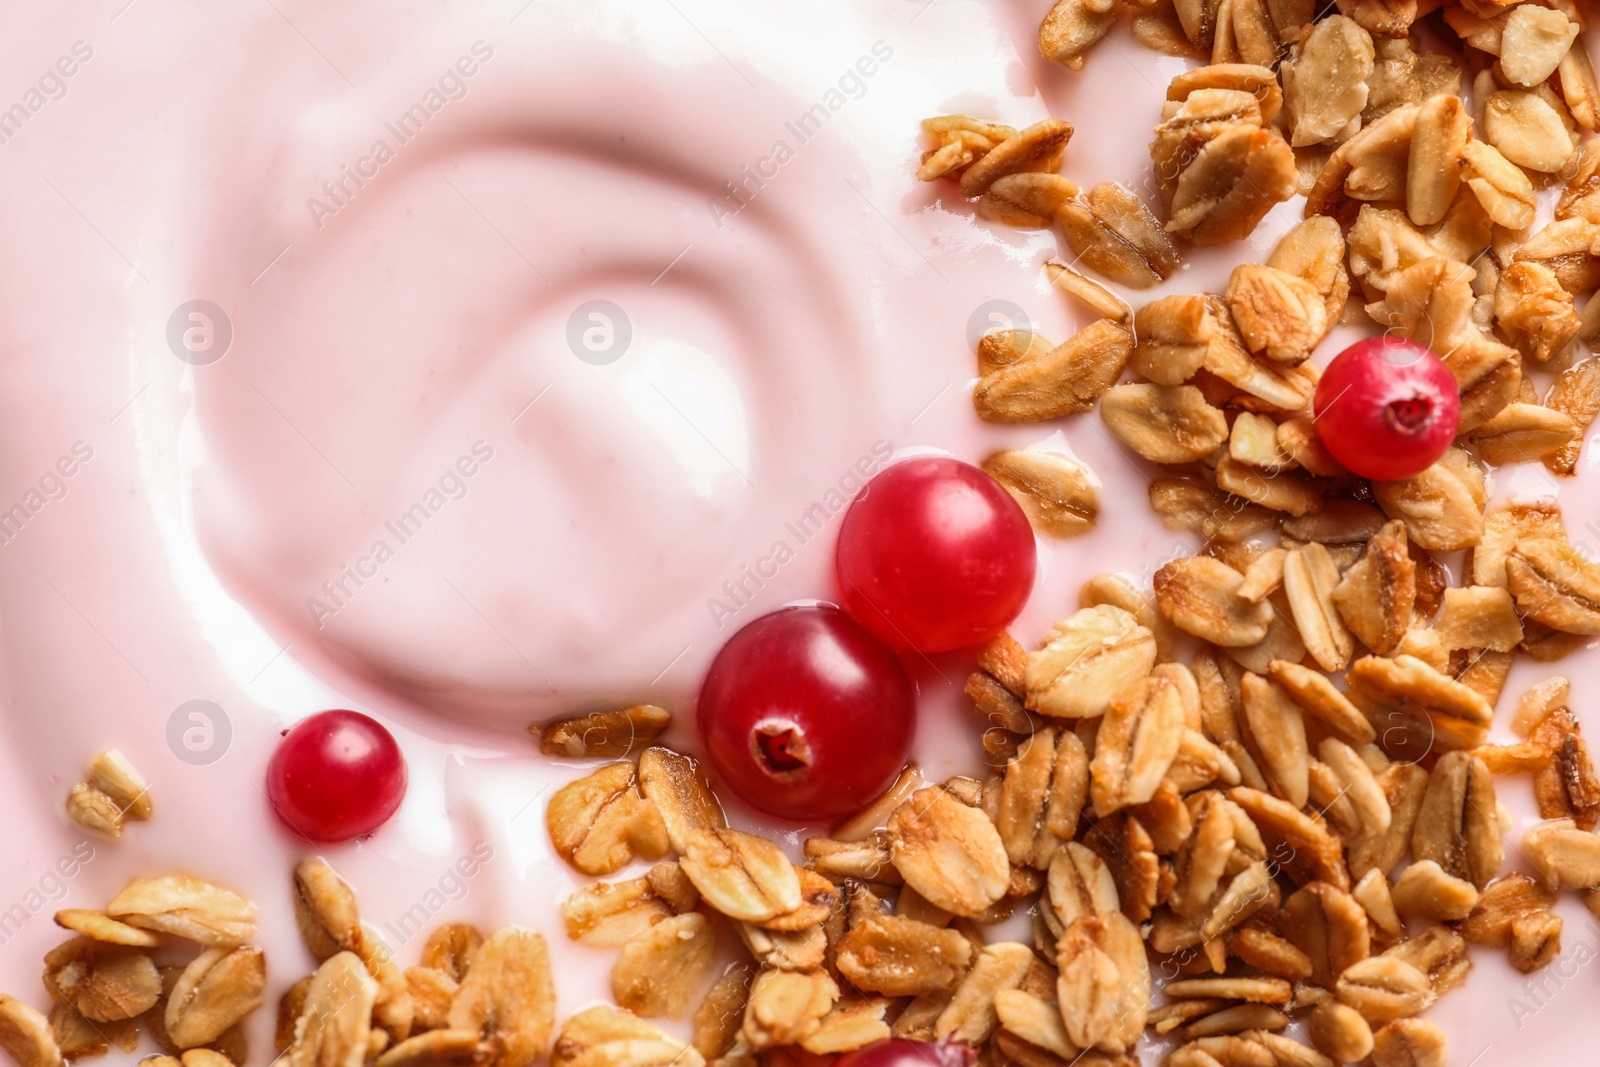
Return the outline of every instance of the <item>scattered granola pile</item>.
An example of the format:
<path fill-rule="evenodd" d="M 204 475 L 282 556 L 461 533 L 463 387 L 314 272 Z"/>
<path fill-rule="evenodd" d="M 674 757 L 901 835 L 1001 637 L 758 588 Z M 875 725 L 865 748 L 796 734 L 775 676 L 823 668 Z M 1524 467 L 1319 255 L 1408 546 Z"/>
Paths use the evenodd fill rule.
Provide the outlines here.
<path fill-rule="evenodd" d="M 402 971 L 376 933 L 360 921 L 354 890 L 322 859 L 306 859 L 294 870 L 295 910 L 302 941 L 321 966 L 289 987 L 280 1001 L 275 1044 L 280 1057 L 291 1067 L 442 1067 L 446 1065 L 492 1064 L 496 1067 L 528 1067 L 547 1053 L 554 1022 L 555 988 L 545 942 L 540 934 L 517 926 L 505 926 L 486 939 L 471 924 L 449 923 L 433 931 L 422 949 L 420 965 Z"/>
<path fill-rule="evenodd" d="M 1415 1015 L 1467 976 L 1467 942 L 1499 947 L 1525 973 L 1559 956 L 1561 921 L 1549 908 L 1563 886 L 1600 909 L 1600 785 L 1559 676 L 1522 694 L 1510 721 L 1519 743 L 1487 744 L 1488 729 L 1515 656 L 1550 663 L 1600 636 L 1600 568 L 1569 542 L 1556 504 L 1523 502 L 1487 511 L 1486 466 L 1540 460 L 1556 477 L 1573 473 L 1584 433 L 1600 409 L 1600 361 L 1577 355 L 1600 331 L 1600 300 L 1577 301 L 1600 284 L 1600 138 L 1600 100 L 1573 4 L 1343 2 L 1314 19 L 1312 5 L 1248 0 L 1159 0 L 1131 7 L 1136 37 L 1166 53 L 1211 59 L 1172 80 L 1150 150 L 1165 223 L 1129 190 L 1110 183 L 1084 193 L 1057 173 L 1072 127 L 1052 118 L 1021 131 L 961 115 L 927 119 L 922 180 L 953 179 L 984 218 L 1023 228 L 1057 225 L 1076 265 L 1047 264 L 1050 279 L 1102 317 L 1059 346 L 1026 329 L 990 334 L 980 343 L 974 405 L 981 418 L 1015 424 L 1098 411 L 1108 434 L 1155 471 L 1148 498 L 1168 528 L 1198 534 L 1201 551 L 1164 562 L 1147 592 L 1119 574 L 1098 576 L 1035 652 L 1001 641 L 985 651 L 967 690 L 992 726 L 983 745 L 1004 772 L 975 798 L 1003 840 L 1012 870 L 1043 877 L 1031 966 L 1056 967 L 1058 995 L 998 994 L 995 1057 L 1033 1064 L 1092 1048 L 1119 1055 L 1146 1029 L 1179 1039 L 1167 1062 L 1182 1067 L 1327 1063 L 1443 1064 L 1444 1035 Z M 1461 438 L 1437 463 L 1410 479 L 1370 482 L 1343 469 L 1321 442 L 1311 403 L 1320 371 L 1307 359 L 1332 326 L 1363 315 L 1374 324 L 1438 353 L 1461 389 Z M 1306 214 L 1261 264 L 1240 263 L 1223 294 L 1168 295 L 1135 309 L 1075 265 L 1136 289 L 1170 278 L 1184 246 L 1235 242 L 1298 191 Z M 1088 470 L 1062 455 L 1011 451 L 985 463 L 1045 533 L 1066 538 L 1090 528 L 1099 505 Z M 1120 5 L 1060 0 L 1040 28 L 1041 53 L 1075 68 L 1115 21 Z M 1494 775 L 1530 774 L 1543 818 L 1519 843 L 1539 875 L 1500 874 L 1508 816 L 1495 800 Z M 1537 228 L 1536 191 L 1560 184 L 1554 222 Z M 1466 551 L 1458 586 L 1435 555 Z M 1303 1015 L 1312 1050 L 1278 1034 Z M 1161 1007 L 1149 1008 L 1150 970 L 1167 978 Z M 1428 15 L 1430 49 L 1420 52 L 1408 29 Z M 1556 373 L 1542 401 L 1526 369 Z"/>
<path fill-rule="evenodd" d="M 174 1064 L 180 1055 L 184 1067 L 226 1067 L 247 1062 L 241 1020 L 262 1005 L 266 978 L 263 950 L 248 943 L 256 936 L 256 905 L 229 890 L 183 874 L 131 881 L 103 910 L 69 909 L 56 913 L 55 923 L 77 935 L 46 954 L 43 982 L 54 1003 L 47 1017 L 18 999 L 0 995 L 0 1044 L 21 1067 L 58 1067 L 63 1061 L 104 1054 L 113 1046 L 126 1054 L 134 1049 L 141 1025 Z M 156 953 L 176 940 L 201 947 L 184 965 L 157 965 Z"/>
<path fill-rule="evenodd" d="M 81 826 L 112 839 L 120 839 L 127 821 L 143 821 L 152 818 L 154 811 L 148 783 L 118 749 L 108 749 L 93 758 L 89 767 L 89 779 L 73 785 L 66 802 L 67 815 Z"/>

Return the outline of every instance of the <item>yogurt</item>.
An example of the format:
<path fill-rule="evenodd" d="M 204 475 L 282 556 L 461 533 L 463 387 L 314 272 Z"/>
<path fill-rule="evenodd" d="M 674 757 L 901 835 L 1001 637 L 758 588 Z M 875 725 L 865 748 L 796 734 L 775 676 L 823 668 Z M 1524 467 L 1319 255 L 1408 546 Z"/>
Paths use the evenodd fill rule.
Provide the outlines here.
<path fill-rule="evenodd" d="M 832 537 L 849 496 L 893 457 L 933 449 L 974 461 L 1001 447 L 1043 447 L 1077 455 L 1100 479 L 1103 511 L 1093 534 L 1041 545 L 1037 591 L 1013 631 L 1026 643 L 1077 604 L 1077 587 L 1092 574 L 1121 570 L 1140 583 L 1195 540 L 1163 529 L 1144 500 L 1149 470 L 1129 460 L 1092 416 L 1037 426 L 983 426 L 971 412 L 972 337 L 994 323 L 1025 320 L 1059 341 L 1091 319 L 1044 283 L 1055 237 L 982 223 L 948 185 L 915 182 L 920 118 L 960 110 L 1020 126 L 1053 114 L 1077 125 L 1063 171 L 1084 186 L 1115 179 L 1149 194 L 1147 142 L 1177 60 L 1148 53 L 1119 30 L 1074 74 L 1041 63 L 1032 40 L 1041 11 L 953 2 L 620 4 L 318 5 L 277 2 L 246 10 L 190 10 L 159 0 L 19 12 L 5 38 L 0 184 L 11 202 L 0 301 L 8 357 L 0 367 L 0 672 L 12 847 L 0 868 L 0 987 L 42 1007 L 39 957 L 64 936 L 48 919 L 58 906 L 100 907 L 128 878 L 184 868 L 257 900 L 273 998 L 312 966 L 291 920 L 289 870 L 314 848 L 281 829 L 261 792 L 265 765 L 281 729 L 322 707 L 357 707 L 386 721 L 407 753 L 412 785 L 398 817 L 370 840 L 320 850 L 357 889 L 365 916 L 407 966 L 432 927 L 452 919 L 540 928 L 554 951 L 562 1018 L 608 995 L 610 954 L 567 942 L 554 903 L 582 881 L 551 853 L 542 802 L 581 769 L 538 756 L 525 725 L 603 704 L 649 699 L 680 715 L 672 738 L 691 745 L 692 697 L 709 658 L 737 627 L 792 599 L 831 596 Z M 1563 959 L 1530 990 L 1493 952 L 1436 1010 L 1460 1063 L 1577 1052 L 1599 930 L 1569 898 Z M 85 838 L 60 807 L 94 751 L 117 745 L 151 780 L 157 815 L 115 843 Z M 917 756 L 932 778 L 979 768 L 960 655 L 912 662 L 924 708 Z M 1197 254 L 1161 291 L 1220 291 L 1234 263 L 1261 259 L 1300 213 L 1288 203 L 1243 244 Z M 1599 552 L 1592 440 L 1576 477 L 1558 487 L 1574 542 Z M 1508 695 L 1553 672 L 1571 675 L 1580 714 L 1596 683 L 1593 655 L 1517 666 Z M 1556 493 L 1537 469 L 1497 473 L 1500 495 Z M 270 1009 L 251 1020 L 252 1063 L 269 1061 Z M 734 820 L 798 843 L 811 829 L 766 826 L 738 809 Z M 1534 812 L 1522 782 L 1500 783 L 1519 819 Z"/>

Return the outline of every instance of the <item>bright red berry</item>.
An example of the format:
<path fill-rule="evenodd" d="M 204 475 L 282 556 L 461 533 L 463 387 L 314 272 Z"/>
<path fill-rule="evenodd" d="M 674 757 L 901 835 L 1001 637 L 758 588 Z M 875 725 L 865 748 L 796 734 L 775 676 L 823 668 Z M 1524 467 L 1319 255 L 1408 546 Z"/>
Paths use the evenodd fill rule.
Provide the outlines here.
<path fill-rule="evenodd" d="M 292 728 L 279 744 L 268 765 L 267 794 L 278 815 L 287 826 L 314 841 L 341 842 L 373 832 L 393 815 L 405 794 L 408 771 L 399 748 L 389 730 L 370 717 L 350 710 L 330 710 L 311 715 Z"/>
<path fill-rule="evenodd" d="M 1318 436 L 1335 459 L 1354 473 L 1373 480 L 1395 480 L 1411 477 L 1433 464 L 1447 451 L 1456 435 L 1460 419 L 1460 396 L 1454 376 L 1444 362 L 1428 348 L 1410 341 L 1385 336 L 1365 339 L 1345 349 L 1329 363 L 1316 388 L 1314 406 Z"/>
<path fill-rule="evenodd" d="M 701 689 L 698 707 L 698 726 L 712 767 L 746 802 L 769 814 L 792 820 L 817 820 L 857 810 L 888 787 L 907 761 L 915 725 L 914 689 L 895 653 L 836 607 L 819 605 L 785 608 L 759 618 L 736 633 L 717 654 Z"/>
<path fill-rule="evenodd" d="M 900 1038 L 892 1038 L 846 1053 L 835 1060 L 832 1067 L 971 1067 L 976 1058 L 976 1051 L 970 1046 L 946 1040 L 935 1044 Z"/>
<path fill-rule="evenodd" d="M 836 572 L 844 609 L 889 644 L 926 653 L 950 651 L 983 642 L 1001 631 L 1018 615 L 1031 590 L 1036 568 L 1036 545 L 1027 517 L 1010 495 L 981 469 L 951 458 L 923 457 L 894 464 L 875 477 L 853 501 L 841 525 L 836 557 Z"/>

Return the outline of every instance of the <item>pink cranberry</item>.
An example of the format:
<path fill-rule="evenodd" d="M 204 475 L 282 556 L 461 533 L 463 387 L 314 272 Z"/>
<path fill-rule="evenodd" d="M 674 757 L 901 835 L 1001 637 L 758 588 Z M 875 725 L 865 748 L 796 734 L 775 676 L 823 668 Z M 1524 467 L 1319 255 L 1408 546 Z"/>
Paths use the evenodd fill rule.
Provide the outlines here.
<path fill-rule="evenodd" d="M 906 762 L 915 727 L 913 687 L 894 653 L 836 607 L 822 605 L 785 608 L 757 619 L 733 635 L 714 660 L 699 696 L 698 724 L 712 768 L 744 801 L 769 814 L 792 820 L 824 819 L 857 809 L 886 789 Z"/>
<path fill-rule="evenodd" d="M 1411 477 L 1433 464 L 1447 451 L 1456 435 L 1460 419 L 1460 401 L 1457 383 L 1446 364 L 1428 348 L 1410 341 L 1385 336 L 1366 339 L 1347 348 L 1331 361 L 1317 385 L 1314 406 L 1318 435 L 1329 452 L 1351 472 L 1373 480 L 1395 480 Z"/>
<path fill-rule="evenodd" d="M 844 609 L 890 645 L 926 653 L 950 651 L 979 643 L 993 637 L 1014 619 L 1026 602 L 1035 576 L 1036 550 L 1032 530 L 1022 509 L 1000 485 L 978 468 L 951 458 L 927 457 L 898 462 L 876 476 L 852 503 L 841 525 L 836 557 L 836 572 Z"/>
<path fill-rule="evenodd" d="M 268 765 L 267 793 L 279 817 L 289 828 L 314 841 L 341 842 L 373 832 L 393 815 L 405 794 L 408 771 L 399 748 L 389 730 L 370 717 L 350 710 L 331 710 L 313 714 L 293 727 L 279 744 Z"/>

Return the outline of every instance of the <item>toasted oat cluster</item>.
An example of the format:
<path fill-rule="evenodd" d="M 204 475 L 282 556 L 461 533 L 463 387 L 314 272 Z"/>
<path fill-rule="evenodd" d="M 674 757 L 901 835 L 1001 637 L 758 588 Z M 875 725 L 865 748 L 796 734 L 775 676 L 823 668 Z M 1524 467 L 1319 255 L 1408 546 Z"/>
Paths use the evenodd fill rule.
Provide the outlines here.
<path fill-rule="evenodd" d="M 225 1067 L 246 1062 L 245 1038 L 239 1023 L 262 1004 L 267 971 L 263 951 L 249 943 L 256 935 L 256 905 L 229 890 L 189 875 L 134 879 L 101 910 L 69 909 L 56 913 L 55 923 L 76 935 L 45 955 L 43 981 L 54 1002 L 47 1017 L 18 999 L 0 995 L 0 1045 L 20 1067 L 58 1067 L 66 1060 L 102 1055 L 114 1047 L 125 1055 L 134 1049 L 141 1026 L 166 1054 L 156 1059 L 186 1067 Z M 175 942 L 193 943 L 201 950 L 183 965 L 156 965 L 154 951 Z"/>
<path fill-rule="evenodd" d="M 545 941 L 537 932 L 510 925 L 485 938 L 470 924 L 452 923 L 436 928 L 424 945 L 419 966 L 401 970 L 373 929 L 361 922 L 353 889 L 322 859 L 306 859 L 294 870 L 295 914 L 302 940 L 321 966 L 289 987 L 279 1003 L 275 1044 L 280 1058 L 290 1067 L 439 1067 L 443 1065 L 493 1065 L 497 1067 L 528 1067 L 548 1053 L 555 1015 L 555 987 Z"/>
<path fill-rule="evenodd" d="M 90 763 L 88 780 L 73 785 L 66 802 L 67 815 L 79 825 L 114 840 L 120 838 L 128 821 L 144 821 L 153 817 L 154 811 L 148 783 L 119 749 L 108 749 L 97 755 Z"/>
<path fill-rule="evenodd" d="M 560 905 L 569 938 L 618 952 L 611 976 L 616 1008 L 595 1008 L 568 1021 L 555 1047 L 587 1049 L 611 1035 L 649 1035 L 649 1051 L 604 1058 L 619 1065 L 751 1066 L 785 1045 L 829 1055 L 895 1036 L 970 1042 L 986 1064 L 1129 1064 L 1144 1036 L 1177 1042 L 1166 1061 L 1176 1067 L 1443 1064 L 1445 1035 L 1418 1014 L 1468 977 L 1467 943 L 1498 947 L 1525 973 L 1558 956 L 1562 921 L 1550 908 L 1562 886 L 1600 897 L 1600 786 L 1559 677 L 1535 685 L 1515 705 L 1516 745 L 1485 744 L 1493 709 L 1515 654 L 1549 660 L 1592 627 L 1572 611 L 1598 603 L 1555 567 L 1537 589 L 1516 576 L 1543 552 L 1569 551 L 1552 507 L 1475 508 L 1471 584 L 1454 588 L 1412 531 L 1415 517 L 1327 491 L 1301 516 L 1176 478 L 1155 493 L 1164 515 L 1207 538 L 1206 551 L 1166 562 L 1149 593 L 1112 574 L 1085 583 L 1080 610 L 1057 623 L 1032 652 L 1006 636 L 981 649 L 967 687 L 994 775 L 927 785 L 911 766 L 882 798 L 827 836 L 805 840 L 799 867 L 773 841 L 731 828 L 695 760 L 659 745 L 595 770 L 554 795 L 546 819 L 556 849 L 587 874 L 609 875 L 636 859 L 660 860 L 642 876 L 587 885 Z M 1507 817 L 1495 797 L 1494 774 L 1530 774 L 1544 821 L 1522 840 L 1540 876 L 1501 875 Z M 640 1018 L 693 1018 L 691 1046 L 673 1045 Z M 1027 941 L 1001 940 L 990 928 L 1022 913 L 1032 922 Z M 1305 1021 L 1309 1046 L 1283 1033 L 1296 1017 Z"/>
<path fill-rule="evenodd" d="M 1148 499 L 1168 528 L 1198 535 L 1200 551 L 1163 561 L 1145 589 L 1117 574 L 1088 581 L 1080 607 L 1030 651 L 1000 642 L 967 689 L 990 728 L 982 744 L 1004 775 L 982 793 L 1014 868 L 1045 873 L 1033 949 L 1060 974 L 1057 1003 L 1029 1003 L 1031 1031 L 1000 1007 L 995 1057 L 1040 1064 L 1085 1048 L 1120 1054 L 1145 1025 L 1180 1042 L 1167 1061 L 1180 1067 L 1226 1064 L 1443 1064 L 1444 1036 L 1416 1014 L 1466 977 L 1466 942 L 1498 947 L 1525 973 L 1559 956 L 1561 923 L 1550 905 L 1564 886 L 1600 907 L 1600 786 L 1559 676 L 1523 693 L 1510 720 L 1517 744 L 1486 743 L 1514 657 L 1550 663 L 1600 636 L 1600 568 L 1568 540 L 1557 505 L 1525 502 L 1488 510 L 1487 467 L 1529 461 L 1569 476 L 1600 403 L 1600 361 L 1577 354 L 1600 330 L 1600 300 L 1577 301 L 1600 285 L 1600 146 L 1595 81 L 1571 3 L 1445 4 L 1440 27 L 1457 35 L 1419 52 L 1407 33 L 1419 5 L 1359 0 L 1322 11 L 1264 0 L 1161 0 L 1132 7 L 1135 36 L 1167 53 L 1211 60 L 1172 79 L 1150 149 L 1168 238 L 1179 246 L 1236 242 L 1296 191 L 1306 196 L 1304 217 L 1260 263 L 1240 262 L 1222 294 L 1168 295 L 1136 308 L 1071 266 L 1047 264 L 1049 279 L 1100 317 L 1060 346 L 1028 330 L 989 334 L 979 345 L 975 411 L 990 422 L 1034 422 L 1091 412 L 1130 455 L 1156 467 Z M 1361 319 L 1437 351 L 1461 389 L 1461 438 L 1437 463 L 1410 479 L 1373 483 L 1344 471 L 1319 440 L 1311 401 L 1320 372 L 1307 359 L 1334 324 Z M 918 177 L 955 179 L 983 218 L 1017 226 L 1057 226 L 1077 265 L 1136 289 L 1170 276 L 1147 231 L 1103 206 L 1138 199 L 1115 185 L 1083 193 L 1054 172 L 1061 158 L 1018 151 L 1031 135 L 948 115 L 923 123 L 935 143 Z M 1043 533 L 1069 538 L 1094 524 L 1093 475 L 1054 453 L 1004 452 L 988 462 Z M 1041 53 L 1075 69 L 1116 19 L 1116 5 L 1060 0 L 1040 28 Z M 1519 841 L 1539 876 L 1500 875 L 1508 818 L 1495 799 L 1494 775 L 1530 775 L 1542 817 Z M 1100 999 L 1071 994 L 1090 913 L 1142 923 L 1123 958 L 1095 931 Z M 1152 969 L 1163 976 L 1167 1002 L 1124 1031 Z M 1560 185 L 1554 223 L 1536 228 L 1536 191 Z M 1105 891 L 1072 890 L 1066 911 L 1056 894 L 1098 864 Z M 1303 1013 L 1312 1050 L 1278 1035 Z M 1466 550 L 1457 586 L 1434 554 Z M 1556 372 L 1542 400 L 1523 367 Z"/>

